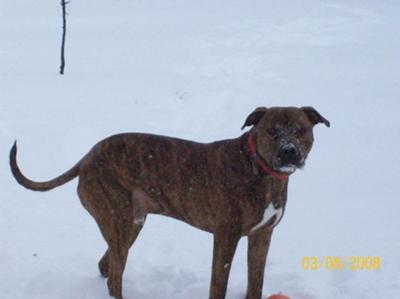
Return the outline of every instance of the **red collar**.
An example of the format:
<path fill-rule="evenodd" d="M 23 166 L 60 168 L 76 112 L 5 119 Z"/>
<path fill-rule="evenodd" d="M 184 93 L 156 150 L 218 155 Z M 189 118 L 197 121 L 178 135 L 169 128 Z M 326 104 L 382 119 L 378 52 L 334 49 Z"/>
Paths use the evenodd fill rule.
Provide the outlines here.
<path fill-rule="evenodd" d="M 257 153 L 252 134 L 248 134 L 247 139 L 247 143 L 249 152 L 251 157 L 264 173 L 269 175 L 274 178 L 280 180 L 287 180 L 289 176 L 289 174 L 285 174 L 275 171 L 269 167 L 267 165 Z"/>

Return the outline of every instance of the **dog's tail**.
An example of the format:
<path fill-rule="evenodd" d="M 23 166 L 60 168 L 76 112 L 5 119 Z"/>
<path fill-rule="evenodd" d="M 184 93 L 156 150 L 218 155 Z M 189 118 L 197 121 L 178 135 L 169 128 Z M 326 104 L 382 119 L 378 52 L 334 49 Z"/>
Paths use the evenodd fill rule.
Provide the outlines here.
<path fill-rule="evenodd" d="M 73 167 L 69 170 L 63 174 L 49 181 L 45 182 L 35 182 L 30 180 L 23 175 L 19 168 L 17 164 L 16 156 L 17 152 L 17 146 L 15 142 L 10 152 L 10 164 L 11 170 L 17 182 L 26 188 L 36 191 L 47 191 L 64 184 L 73 179 L 79 175 L 79 162 Z"/>

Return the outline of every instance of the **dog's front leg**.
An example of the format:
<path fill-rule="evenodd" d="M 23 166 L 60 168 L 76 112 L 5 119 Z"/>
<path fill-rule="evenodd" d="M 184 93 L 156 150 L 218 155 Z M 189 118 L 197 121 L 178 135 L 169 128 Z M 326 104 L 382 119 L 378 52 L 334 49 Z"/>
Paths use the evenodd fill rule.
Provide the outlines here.
<path fill-rule="evenodd" d="M 248 236 L 248 281 L 247 294 L 246 299 L 260 299 L 262 295 L 262 291 L 264 274 L 266 259 L 270 243 L 272 232 L 272 228 L 266 227 L 256 231 Z"/>
<path fill-rule="evenodd" d="M 237 245 L 241 235 L 226 233 L 215 233 L 214 236 L 213 261 L 212 266 L 212 273 L 210 290 L 209 299 L 224 299 L 225 297 L 227 286 L 229 274 L 233 257 L 236 250 Z"/>

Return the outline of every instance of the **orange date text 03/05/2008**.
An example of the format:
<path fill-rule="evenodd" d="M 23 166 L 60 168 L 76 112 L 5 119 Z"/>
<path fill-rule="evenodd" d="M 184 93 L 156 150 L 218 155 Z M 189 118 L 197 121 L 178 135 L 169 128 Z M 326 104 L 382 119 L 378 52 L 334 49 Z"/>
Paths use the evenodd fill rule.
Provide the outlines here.
<path fill-rule="evenodd" d="M 301 260 L 301 266 L 303 270 L 321 270 L 319 269 L 336 270 L 381 270 L 381 260 L 379 256 L 324 256 L 320 257 L 314 256 L 304 256 Z"/>

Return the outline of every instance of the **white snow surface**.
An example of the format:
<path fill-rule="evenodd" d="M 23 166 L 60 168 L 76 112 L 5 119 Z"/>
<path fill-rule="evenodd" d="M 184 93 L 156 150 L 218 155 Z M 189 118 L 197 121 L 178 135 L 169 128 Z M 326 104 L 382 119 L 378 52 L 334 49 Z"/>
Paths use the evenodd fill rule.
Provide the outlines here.
<path fill-rule="evenodd" d="M 18 159 L 23 172 L 32 179 L 45 180 L 55 177 L 71 167 L 98 141 L 112 134 L 123 132 L 149 132 L 206 142 L 239 136 L 246 116 L 257 106 L 313 106 L 332 122 L 331 129 L 320 125 L 315 128 L 315 143 L 304 171 L 294 173 L 290 180 L 288 201 L 284 217 L 274 231 L 265 274 L 264 297 L 280 291 L 294 299 L 349 299 L 400 298 L 400 205 L 399 201 L 400 63 L 400 1 L 356 1 L 182 0 L 72 0 L 69 6 L 65 76 L 58 75 L 61 32 L 61 8 L 58 1 L 16 0 L 0 0 L 0 299 L 33 299 L 108 298 L 106 283 L 98 274 L 97 263 L 107 247 L 90 215 L 82 207 L 76 194 L 77 179 L 48 193 L 33 192 L 18 186 L 8 169 L 8 152 L 14 140 L 18 139 Z M 212 235 L 177 221 L 159 216 L 150 216 L 131 251 L 123 280 L 125 299 L 208 299 L 212 249 Z M 327 270 L 306 271 L 301 268 L 302 256 L 380 256 L 382 264 L 380 271 Z M 232 267 L 227 299 L 243 299 L 246 288 L 246 238 L 239 244 Z"/>

